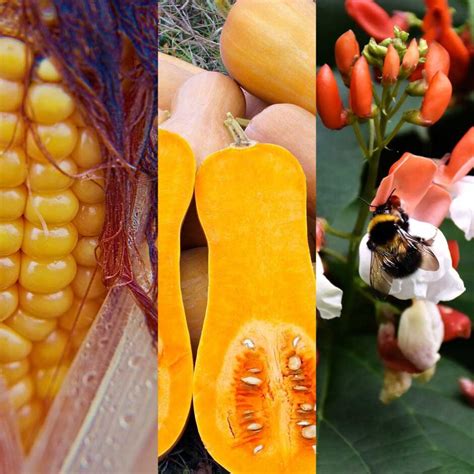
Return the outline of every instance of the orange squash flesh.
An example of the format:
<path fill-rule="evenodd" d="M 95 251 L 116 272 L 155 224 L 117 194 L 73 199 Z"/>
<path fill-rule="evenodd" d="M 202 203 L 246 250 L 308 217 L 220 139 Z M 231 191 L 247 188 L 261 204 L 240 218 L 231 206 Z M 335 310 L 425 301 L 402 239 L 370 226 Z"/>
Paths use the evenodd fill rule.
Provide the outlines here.
<path fill-rule="evenodd" d="M 158 457 L 169 451 L 178 440 L 185 426 L 189 414 L 192 394 L 193 363 L 189 332 L 187 327 L 180 285 L 180 229 L 193 194 L 196 166 L 193 152 L 185 140 L 178 135 L 159 129 L 158 142 L 158 173 L 159 177 L 158 194 L 158 214 L 159 222 L 158 247 L 159 270 L 158 275 L 158 391 Z"/>
<path fill-rule="evenodd" d="M 315 96 L 316 72 L 316 7 L 313 0 L 238 0 L 232 7 L 227 17 L 222 31 L 220 43 L 222 60 L 229 74 L 244 88 L 252 94 L 269 103 L 291 103 L 302 107 L 315 114 L 316 104 Z"/>
<path fill-rule="evenodd" d="M 315 472 L 316 425 L 315 416 L 316 390 L 315 371 L 316 365 L 315 342 L 316 321 L 315 308 L 315 283 L 307 240 L 306 207 L 306 180 L 300 165 L 293 155 L 281 147 L 265 144 L 257 144 L 246 148 L 231 148 L 215 153 L 205 160 L 197 174 L 195 192 L 198 214 L 207 238 L 209 251 L 209 290 L 206 314 L 195 366 L 193 401 L 196 419 L 200 435 L 207 449 L 216 460 L 232 473 L 264 472 L 279 473 L 297 472 L 308 473 Z"/>

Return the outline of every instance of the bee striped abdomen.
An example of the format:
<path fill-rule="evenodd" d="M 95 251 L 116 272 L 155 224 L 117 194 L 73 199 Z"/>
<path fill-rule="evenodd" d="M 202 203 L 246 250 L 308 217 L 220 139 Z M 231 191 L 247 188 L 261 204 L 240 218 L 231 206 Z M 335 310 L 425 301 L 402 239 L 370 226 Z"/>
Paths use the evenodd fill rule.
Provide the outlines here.
<path fill-rule="evenodd" d="M 369 243 L 368 241 L 369 249 L 374 250 L 371 248 L 371 244 L 376 246 L 385 245 L 391 242 L 396 238 L 398 230 L 398 218 L 392 215 L 376 215 L 369 224 Z"/>

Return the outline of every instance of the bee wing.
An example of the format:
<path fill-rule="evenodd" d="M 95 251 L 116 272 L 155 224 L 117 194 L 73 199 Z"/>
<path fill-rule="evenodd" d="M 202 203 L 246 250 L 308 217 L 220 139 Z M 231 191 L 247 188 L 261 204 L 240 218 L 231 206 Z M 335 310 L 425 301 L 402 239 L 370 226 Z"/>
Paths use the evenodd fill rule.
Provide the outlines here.
<path fill-rule="evenodd" d="M 420 268 L 427 271 L 435 271 L 439 269 L 439 263 L 437 258 L 429 247 L 433 244 L 434 238 L 427 240 L 417 238 L 408 233 L 402 230 L 400 233 L 407 243 L 409 245 L 417 248 L 420 253 L 422 258 L 421 261 Z"/>
<path fill-rule="evenodd" d="M 383 265 L 385 257 L 384 253 L 376 250 L 372 251 L 370 270 L 370 285 L 375 289 L 384 294 L 388 294 L 390 291 L 393 279 L 384 269 L 384 265 Z"/>

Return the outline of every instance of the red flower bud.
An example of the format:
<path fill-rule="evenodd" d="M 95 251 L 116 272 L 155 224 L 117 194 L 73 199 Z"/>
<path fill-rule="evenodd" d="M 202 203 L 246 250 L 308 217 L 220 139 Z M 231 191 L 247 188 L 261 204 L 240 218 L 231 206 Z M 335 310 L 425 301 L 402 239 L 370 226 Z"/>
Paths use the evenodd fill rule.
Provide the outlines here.
<path fill-rule="evenodd" d="M 356 22 L 361 28 L 378 41 L 382 40 L 389 37 L 393 37 L 394 22 L 385 10 L 372 0 L 346 0 L 345 7 L 347 12 Z"/>
<path fill-rule="evenodd" d="M 402 61 L 402 68 L 404 72 L 407 76 L 411 74 L 416 68 L 418 64 L 419 60 L 419 54 L 418 45 L 416 39 L 413 39 L 410 43 L 406 51 Z"/>
<path fill-rule="evenodd" d="M 425 77 L 429 84 L 436 72 L 441 71 L 447 76 L 450 68 L 450 59 L 449 54 L 444 47 L 435 41 L 430 43 L 428 51 L 426 58 L 425 67 Z"/>
<path fill-rule="evenodd" d="M 393 322 L 387 322 L 379 326 L 377 341 L 377 347 L 379 355 L 385 367 L 395 371 L 399 371 L 411 373 L 420 373 L 421 371 L 411 362 L 404 356 L 399 347 L 395 334 L 395 328 Z"/>
<path fill-rule="evenodd" d="M 360 47 L 352 30 L 348 30 L 338 38 L 335 44 L 335 53 L 336 63 L 338 68 L 345 80 L 345 83 L 349 78 L 351 69 L 354 63 L 360 55 Z"/>
<path fill-rule="evenodd" d="M 385 57 L 383 68 L 382 77 L 382 83 L 385 85 L 389 84 L 393 84 L 397 81 L 400 69 L 400 59 L 398 53 L 392 44 L 389 44 L 387 53 Z"/>
<path fill-rule="evenodd" d="M 458 266 L 460 258 L 460 254 L 458 242 L 455 240 L 449 240 L 448 242 L 448 246 L 452 261 L 452 265 L 455 270 Z"/>
<path fill-rule="evenodd" d="M 347 115 L 345 111 L 340 97 L 336 80 L 332 71 L 328 65 L 324 65 L 320 69 L 317 74 L 316 88 L 317 102 L 317 109 L 320 117 L 326 127 L 332 129 L 339 129 L 347 125 Z"/>
<path fill-rule="evenodd" d="M 470 405 L 474 407 L 474 381 L 471 380 L 467 378 L 460 378 L 459 381 L 459 387 L 462 394 L 468 402 Z"/>
<path fill-rule="evenodd" d="M 434 76 L 430 82 L 421 106 L 420 115 L 423 125 L 428 126 L 437 122 L 442 116 L 448 107 L 452 94 L 452 86 L 450 81 L 446 75 L 441 71 L 439 71 Z"/>
<path fill-rule="evenodd" d="M 451 62 L 451 67 L 449 77 L 456 85 L 461 83 L 467 76 L 470 60 L 470 54 L 468 49 L 460 37 L 452 27 L 447 29 L 443 29 L 439 37 L 439 41 L 445 48 L 449 54 Z"/>
<path fill-rule="evenodd" d="M 438 305 L 438 306 L 444 326 L 444 337 L 443 341 L 446 342 L 458 338 L 462 338 L 469 339 L 471 332 L 471 322 L 469 317 L 463 313 L 452 308 L 442 305 Z"/>
<path fill-rule="evenodd" d="M 356 62 L 353 68 L 350 83 L 350 106 L 355 115 L 362 118 L 369 118 L 372 114 L 372 100 L 373 94 L 372 83 L 369 66 L 365 57 L 361 56 Z"/>

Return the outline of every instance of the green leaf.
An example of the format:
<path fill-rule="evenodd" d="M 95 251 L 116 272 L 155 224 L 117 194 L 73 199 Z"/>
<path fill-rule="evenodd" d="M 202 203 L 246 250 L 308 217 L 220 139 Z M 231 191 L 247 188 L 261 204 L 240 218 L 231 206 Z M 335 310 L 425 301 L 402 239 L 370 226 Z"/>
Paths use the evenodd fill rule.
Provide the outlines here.
<path fill-rule="evenodd" d="M 458 377 L 470 375 L 464 368 L 445 358 L 440 361 L 434 379 L 427 384 L 414 383 L 410 391 L 398 400 L 387 406 L 377 400 L 382 384 L 382 369 L 376 355 L 375 336 L 353 336 L 334 341 L 320 334 L 321 355 L 318 370 L 318 417 L 319 421 L 318 448 L 318 469 L 321 474 L 354 474 L 358 473 L 389 474 L 429 473 L 457 474 L 472 473 L 474 469 L 474 412 L 458 395 Z"/>

